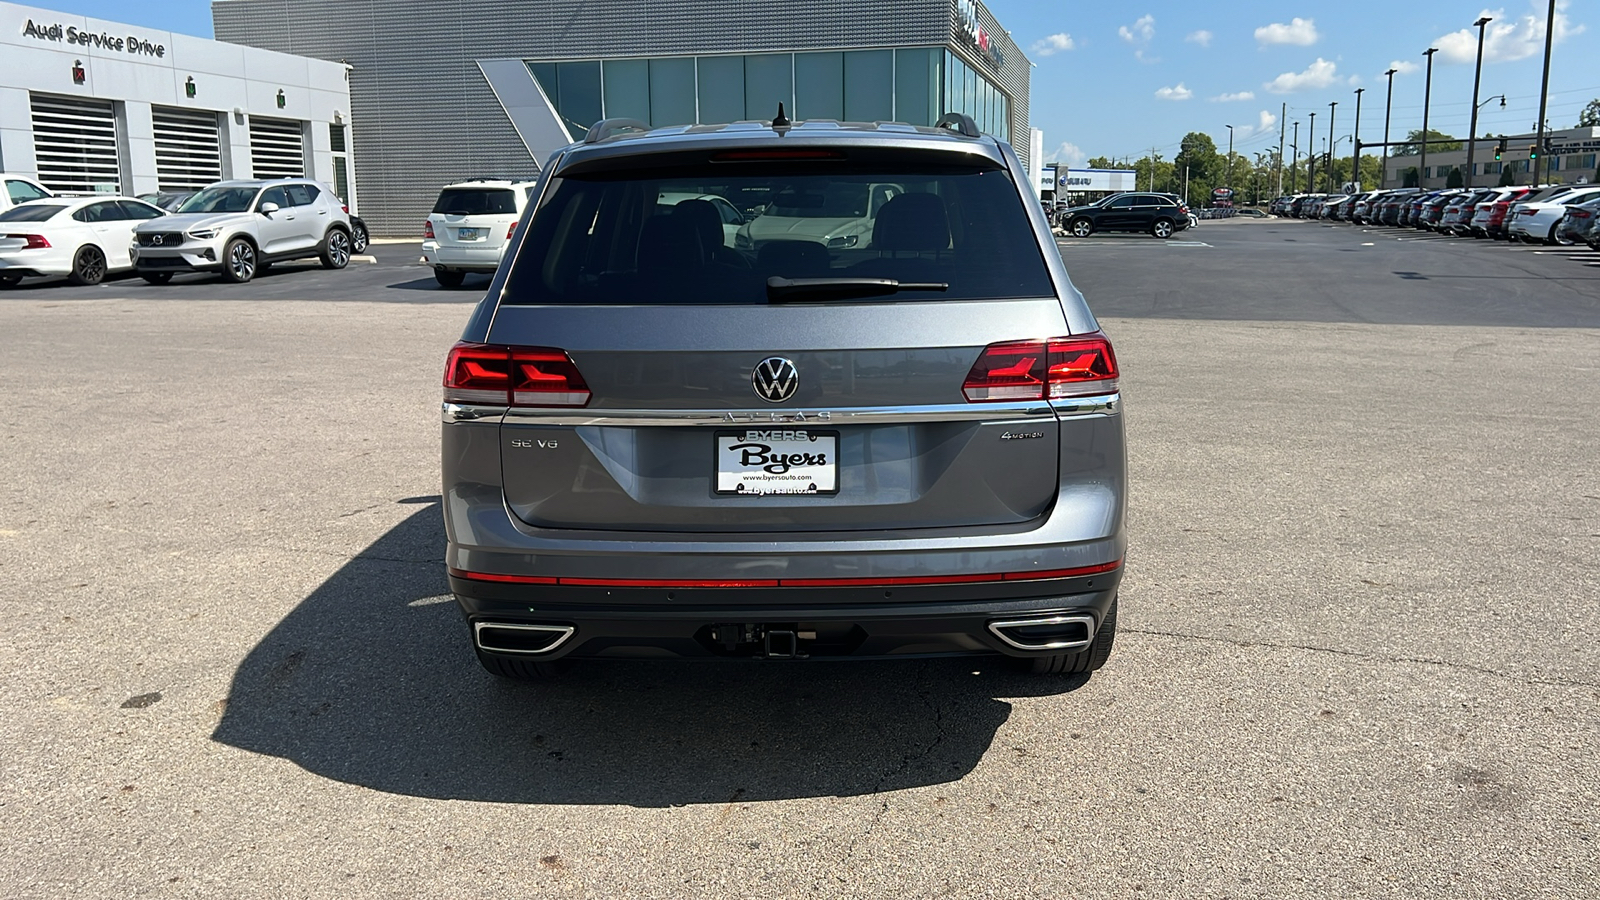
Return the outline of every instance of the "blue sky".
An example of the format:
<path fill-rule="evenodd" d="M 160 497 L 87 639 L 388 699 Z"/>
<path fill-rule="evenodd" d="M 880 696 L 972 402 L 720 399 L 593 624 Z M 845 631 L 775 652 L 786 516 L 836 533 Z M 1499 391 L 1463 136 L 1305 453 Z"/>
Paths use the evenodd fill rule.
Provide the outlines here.
<path fill-rule="evenodd" d="M 1479 133 L 1531 132 L 1537 115 L 1547 0 L 1513 0 L 1489 6 L 1432 0 L 1393 3 L 1370 0 L 1330 4 L 1231 0 L 1227 4 L 1163 2 L 1096 4 L 1050 0 L 984 0 L 1034 63 L 1030 118 L 1044 131 L 1047 157 L 1077 164 L 1092 156 L 1139 157 L 1154 149 L 1170 160 L 1185 132 L 1204 131 L 1226 150 L 1229 124 L 1234 125 L 1235 150 L 1252 153 L 1276 145 L 1280 105 L 1288 103 L 1287 122 L 1301 121 L 1301 155 L 1310 147 L 1309 113 L 1317 112 L 1317 146 L 1327 137 L 1329 102 L 1336 100 L 1335 137 L 1348 135 L 1354 122 L 1354 88 L 1363 86 L 1362 137 L 1381 139 L 1386 71 L 1395 62 L 1402 71 L 1394 77 L 1393 135 L 1422 126 L 1425 50 L 1436 46 L 1430 126 L 1462 136 L 1469 127 L 1476 34 L 1471 24 L 1481 15 L 1492 16 L 1486 47 L 1481 97 L 1506 94 L 1507 107 L 1491 102 L 1480 115 Z M 1594 5 L 1560 0 L 1547 115 L 1552 128 L 1571 127 L 1585 104 L 1600 93 L 1600 16 Z M 150 4 L 77 0 L 40 5 L 107 19 L 209 37 L 211 25 L 209 0 L 166 0 Z"/>

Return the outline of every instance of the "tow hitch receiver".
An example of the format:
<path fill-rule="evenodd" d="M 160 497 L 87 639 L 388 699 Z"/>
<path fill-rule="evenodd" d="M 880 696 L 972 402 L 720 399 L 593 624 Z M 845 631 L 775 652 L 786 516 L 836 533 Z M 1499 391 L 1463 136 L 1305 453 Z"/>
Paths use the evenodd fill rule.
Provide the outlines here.
<path fill-rule="evenodd" d="M 800 640 L 816 640 L 816 630 L 800 630 L 790 623 L 780 625 L 742 624 L 718 624 L 711 627 L 711 638 L 725 653 L 749 657 L 775 659 L 803 659 L 810 655 L 800 649 Z"/>

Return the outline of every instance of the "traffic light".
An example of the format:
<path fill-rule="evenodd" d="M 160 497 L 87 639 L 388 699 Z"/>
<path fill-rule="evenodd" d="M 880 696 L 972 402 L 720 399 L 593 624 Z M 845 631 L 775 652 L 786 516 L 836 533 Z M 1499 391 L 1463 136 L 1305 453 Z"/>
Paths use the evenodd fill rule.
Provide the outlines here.
<path fill-rule="evenodd" d="M 1539 148 L 1537 144 L 1529 146 L 1530 161 L 1537 159 L 1539 154 Z"/>
<path fill-rule="evenodd" d="M 1502 140 L 1497 143 L 1495 150 L 1495 160 L 1500 161 L 1506 149 L 1506 142 Z"/>

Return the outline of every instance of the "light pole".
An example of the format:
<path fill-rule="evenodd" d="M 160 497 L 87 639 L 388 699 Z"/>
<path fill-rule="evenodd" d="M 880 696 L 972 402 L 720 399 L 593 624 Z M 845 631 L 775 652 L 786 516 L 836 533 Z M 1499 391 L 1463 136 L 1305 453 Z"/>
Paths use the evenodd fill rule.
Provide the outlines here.
<path fill-rule="evenodd" d="M 1292 153 L 1290 170 L 1291 178 L 1291 195 L 1298 193 L 1297 171 L 1298 161 L 1298 121 L 1293 122 L 1293 132 L 1294 136 L 1290 145 L 1291 153 Z"/>
<path fill-rule="evenodd" d="M 1492 17 L 1483 16 L 1473 24 L 1480 30 L 1477 52 L 1477 58 L 1474 82 L 1473 105 L 1467 151 L 1467 169 L 1464 185 L 1467 189 L 1473 187 L 1473 180 L 1475 173 L 1475 143 L 1478 118 L 1482 60 L 1486 25 L 1492 21 Z"/>
<path fill-rule="evenodd" d="M 1309 114 L 1308 139 L 1312 142 L 1312 146 L 1308 149 L 1308 179 L 1307 183 L 1308 193 L 1315 191 L 1315 164 L 1316 160 L 1315 147 L 1316 140 L 1315 135 L 1315 111 Z"/>
<path fill-rule="evenodd" d="M 1431 98 L 1431 71 L 1433 55 L 1437 52 L 1437 48 L 1429 48 L 1424 54 L 1427 58 L 1427 72 L 1425 86 L 1425 96 L 1420 163 L 1418 172 L 1419 178 L 1419 188 L 1426 190 L 1427 153 L 1429 130 L 1429 106 Z"/>
<path fill-rule="evenodd" d="M 1361 143 L 1359 139 L 1359 130 L 1362 95 L 1365 88 L 1357 88 L 1354 92 L 1356 99 L 1355 125 L 1353 132 L 1353 153 L 1351 181 L 1357 185 L 1357 190 L 1360 191 L 1360 157 Z"/>
<path fill-rule="evenodd" d="M 1541 89 L 1539 117 L 1536 126 L 1536 144 L 1539 154 L 1533 165 L 1533 185 L 1536 189 L 1540 183 L 1540 171 L 1543 164 L 1545 130 L 1547 126 L 1546 117 L 1550 64 L 1553 41 L 1553 30 L 1556 7 L 1556 0 L 1550 0 L 1547 21 L 1545 49 Z"/>
<path fill-rule="evenodd" d="M 1231 188 L 1231 172 L 1233 149 L 1234 126 L 1230 125 L 1225 125 L 1229 131 L 1229 144 L 1227 168 L 1226 186 Z"/>
<path fill-rule="evenodd" d="M 1380 174 L 1380 189 L 1386 184 L 1388 174 L 1387 163 L 1389 156 L 1390 124 L 1390 113 L 1392 109 L 1392 98 L 1393 78 L 1398 69 L 1391 68 L 1384 73 L 1387 77 L 1388 83 L 1385 120 L 1384 143 L 1382 154 L 1382 170 Z"/>
<path fill-rule="evenodd" d="M 1333 157 L 1334 135 L 1334 119 L 1337 100 L 1329 103 L 1330 108 L 1329 123 L 1329 152 L 1326 177 L 1328 186 L 1327 193 L 1333 193 Z"/>

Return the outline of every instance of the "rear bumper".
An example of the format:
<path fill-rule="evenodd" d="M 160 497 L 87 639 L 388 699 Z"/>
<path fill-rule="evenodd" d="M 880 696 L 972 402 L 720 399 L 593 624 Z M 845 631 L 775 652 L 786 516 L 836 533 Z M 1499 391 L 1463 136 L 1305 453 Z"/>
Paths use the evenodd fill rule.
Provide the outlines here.
<path fill-rule="evenodd" d="M 691 658 L 874 659 L 920 656 L 1005 656 L 1029 658 L 1087 647 L 1116 597 L 1121 568 L 1088 577 L 1020 583 L 881 588 L 728 588 L 690 589 L 541 586 L 495 584 L 450 575 L 450 583 L 480 654 L 532 661 L 568 658 Z M 1053 623 L 1029 632 L 993 626 L 1038 621 Z"/>
<path fill-rule="evenodd" d="M 498 269 L 502 256 L 503 245 L 486 248 L 470 248 L 440 245 L 437 241 L 425 241 L 422 246 L 422 258 L 424 265 L 445 271 L 485 274 L 492 274 Z"/>

